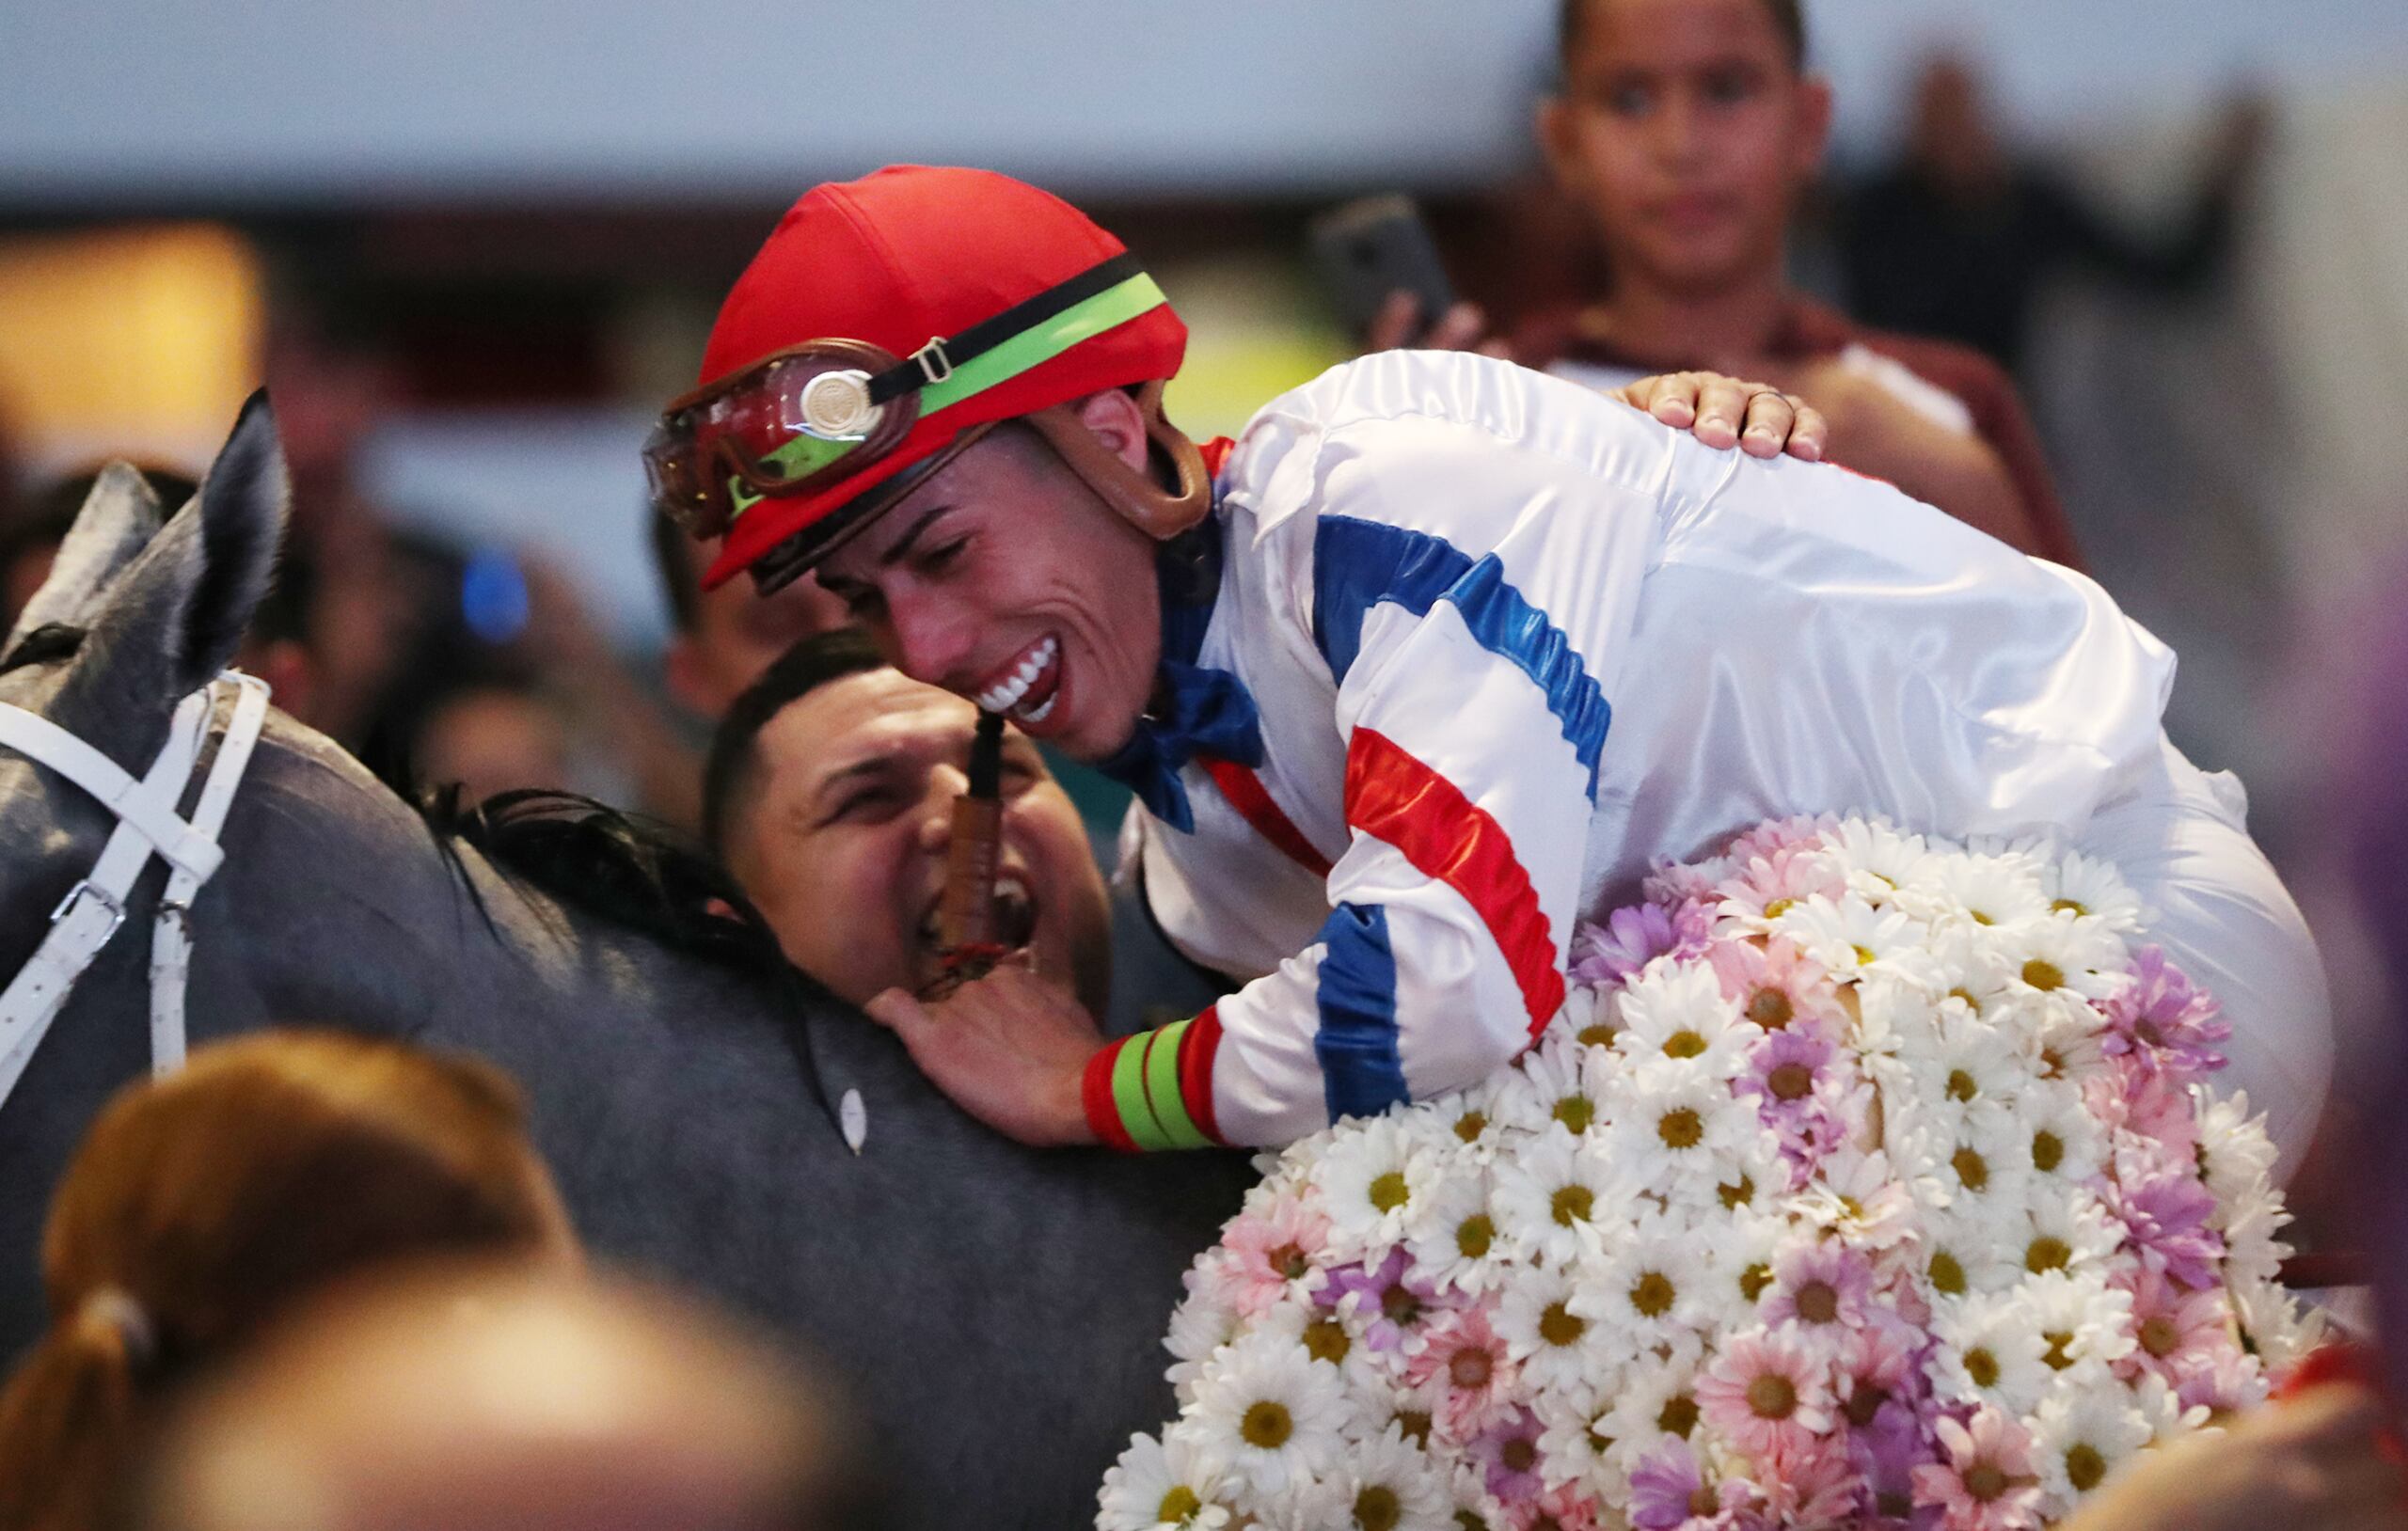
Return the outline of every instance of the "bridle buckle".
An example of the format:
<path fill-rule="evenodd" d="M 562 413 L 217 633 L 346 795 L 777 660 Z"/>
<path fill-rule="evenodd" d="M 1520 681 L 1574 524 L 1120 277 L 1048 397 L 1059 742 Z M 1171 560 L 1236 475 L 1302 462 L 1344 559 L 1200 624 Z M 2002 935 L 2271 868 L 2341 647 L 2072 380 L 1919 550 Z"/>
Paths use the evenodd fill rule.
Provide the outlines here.
<path fill-rule="evenodd" d="M 80 900 L 87 896 L 97 900 L 109 915 L 110 921 L 107 930 L 101 939 L 103 943 L 122 925 L 126 917 L 125 910 L 119 899 L 87 878 L 77 882 L 62 898 L 49 918 L 54 925 L 67 918 Z"/>

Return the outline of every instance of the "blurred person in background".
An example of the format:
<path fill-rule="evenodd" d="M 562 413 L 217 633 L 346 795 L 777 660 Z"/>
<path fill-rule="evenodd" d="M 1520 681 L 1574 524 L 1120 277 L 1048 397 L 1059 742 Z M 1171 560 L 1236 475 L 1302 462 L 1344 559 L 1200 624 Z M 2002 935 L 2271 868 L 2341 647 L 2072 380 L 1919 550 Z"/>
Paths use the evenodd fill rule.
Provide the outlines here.
<path fill-rule="evenodd" d="M 953 804 L 962 795 L 977 710 L 968 702 L 893 670 L 863 633 L 849 628 L 806 639 L 772 665 L 729 709 L 711 748 L 705 790 L 705 837 L 777 933 L 789 959 L 855 1006 L 892 987 L 918 992 L 942 971 L 936 911 L 946 872 Z M 1002 787 L 1006 802 L 998 890 L 1003 940 L 1027 952 L 1035 971 L 1069 989 L 1091 1016 L 1107 1014 L 1113 977 L 1111 919 L 1104 887 L 1080 817 L 1023 733 L 1006 730 Z"/>
<path fill-rule="evenodd" d="M 2011 371 L 2023 367 L 2036 301 L 2048 281 L 2077 269 L 2106 277 L 2129 290 L 2172 294 L 2198 290 L 2218 271 L 2232 242 L 2239 205 L 2265 141 L 2268 115 L 2263 102 L 2245 98 L 2229 107 L 2216 130 L 2204 180 L 2187 213 L 2172 230 L 2155 239 L 2131 234 L 2093 207 L 2062 175 L 2018 156 L 2002 142 L 1984 103 L 1979 76 L 1969 60 L 1945 55 L 1927 63 L 1916 86 L 1904 159 L 1842 197 L 1839 242 L 1850 304 L 1866 322 L 1956 340 L 1988 355 Z"/>
<path fill-rule="evenodd" d="M 879 1523 L 841 1405 L 762 1336 L 663 1289 L 609 1281 L 572 1281 L 511 1268 L 426 1270 L 353 1285 L 290 1320 L 181 1409 L 166 1430 L 135 1524 L 145 1531 L 862 1531 Z"/>
<path fill-rule="evenodd" d="M 664 515 L 647 516 L 648 545 L 672 618 L 672 633 L 664 656 L 665 678 L 672 697 L 698 721 L 714 725 L 772 663 L 803 639 L 852 625 L 844 605 L 812 579 L 799 580 L 766 597 L 737 586 L 704 591 L 700 582 L 717 548 L 695 543 Z"/>
<path fill-rule="evenodd" d="M 1700 369 L 1768 382 L 1811 402 L 1829 418 L 1835 457 L 2025 551 L 2079 568 L 2082 560 L 2034 430 L 2004 372 L 1962 346 L 1871 330 L 1793 290 L 1787 278 L 1787 233 L 1798 199 L 1819 172 L 1830 133 L 1830 87 L 1807 70 L 1802 0 L 1560 0 L 1560 91 L 1539 106 L 1538 135 L 1556 182 L 1586 214 L 1605 253 L 1608 286 L 1585 301 L 1530 315 L 1499 349 L 1520 362 L 1608 389 L 1649 374 Z M 1480 343 L 1478 314 L 1459 308 L 1422 343 L 1444 349 Z M 1418 317 L 1402 293 L 1371 336 L 1378 350 L 1401 344 Z"/>
<path fill-rule="evenodd" d="M 525 788 L 574 789 L 579 784 L 571 721 L 560 702 L 531 681 L 496 677 L 464 684 L 434 700 L 418 727 L 410 750 L 415 776 L 427 785 L 457 784 L 466 801 L 478 802 L 501 792 Z"/>
<path fill-rule="evenodd" d="M 334 1282 L 402 1257 L 483 1255 L 573 1267 L 578 1247 L 550 1175 L 527 1137 L 521 1096 L 505 1076 L 479 1062 L 334 1034 L 270 1033 L 197 1050 L 182 1073 L 127 1086 L 98 1117 L 57 1187 L 45 1231 L 41 1261 L 53 1322 L 0 1395 L 0 1525 L 14 1531 L 95 1531 L 113 1511 L 134 1461 L 181 1383 L 239 1350 L 274 1319 Z"/>

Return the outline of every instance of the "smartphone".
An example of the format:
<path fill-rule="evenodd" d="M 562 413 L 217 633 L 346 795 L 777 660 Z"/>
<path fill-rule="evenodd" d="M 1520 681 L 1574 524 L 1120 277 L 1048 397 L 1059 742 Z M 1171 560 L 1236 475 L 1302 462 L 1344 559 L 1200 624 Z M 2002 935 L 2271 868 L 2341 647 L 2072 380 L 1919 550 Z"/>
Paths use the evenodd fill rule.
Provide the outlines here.
<path fill-rule="evenodd" d="M 1396 291 L 1413 294 L 1419 311 L 1407 343 L 1416 342 L 1458 301 L 1436 246 L 1411 197 L 1389 194 L 1346 203 L 1316 217 L 1309 228 L 1310 243 L 1327 290 L 1344 323 L 1359 337 L 1367 334 L 1374 318 Z"/>

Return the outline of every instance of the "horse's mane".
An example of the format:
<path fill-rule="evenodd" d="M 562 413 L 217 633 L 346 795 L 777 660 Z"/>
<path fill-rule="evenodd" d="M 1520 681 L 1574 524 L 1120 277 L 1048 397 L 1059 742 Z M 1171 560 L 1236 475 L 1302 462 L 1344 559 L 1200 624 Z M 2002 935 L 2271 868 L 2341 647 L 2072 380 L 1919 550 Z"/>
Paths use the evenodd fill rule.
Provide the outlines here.
<path fill-rule="evenodd" d="M 463 844 L 474 847 L 504 871 L 576 908 L 649 937 L 674 950 L 787 983 L 816 986 L 787 962 L 773 932 L 730 873 L 709 855 L 665 824 L 573 793 L 545 789 L 513 789 L 469 805 L 456 783 L 417 794 L 417 807 L 448 855 Z"/>

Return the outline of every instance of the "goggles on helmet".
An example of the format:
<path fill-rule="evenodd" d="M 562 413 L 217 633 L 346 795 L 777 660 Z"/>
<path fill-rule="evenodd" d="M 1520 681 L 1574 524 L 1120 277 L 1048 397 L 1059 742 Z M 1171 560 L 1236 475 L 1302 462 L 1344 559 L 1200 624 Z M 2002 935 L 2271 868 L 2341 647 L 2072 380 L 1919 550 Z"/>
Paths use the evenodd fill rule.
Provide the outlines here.
<path fill-rule="evenodd" d="M 720 537 L 761 499 L 822 492 L 887 457 L 910 436 L 921 417 L 961 403 L 1168 301 L 1133 255 L 1123 253 L 948 338 L 935 338 L 905 359 L 862 339 L 824 339 L 787 348 L 671 402 L 642 450 L 656 506 L 695 538 Z"/>

